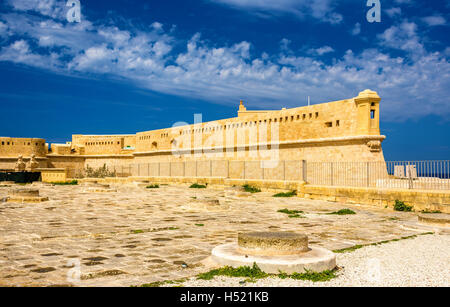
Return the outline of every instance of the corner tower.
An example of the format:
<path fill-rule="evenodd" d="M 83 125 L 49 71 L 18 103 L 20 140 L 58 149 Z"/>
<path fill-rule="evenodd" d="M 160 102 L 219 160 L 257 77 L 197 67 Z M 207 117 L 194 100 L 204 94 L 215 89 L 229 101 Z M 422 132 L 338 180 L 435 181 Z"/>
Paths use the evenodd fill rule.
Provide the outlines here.
<path fill-rule="evenodd" d="M 357 108 L 357 135 L 380 135 L 380 131 L 379 118 L 380 111 L 379 104 L 381 99 L 375 91 L 367 90 L 360 92 L 358 96 L 354 98 L 355 103 Z"/>

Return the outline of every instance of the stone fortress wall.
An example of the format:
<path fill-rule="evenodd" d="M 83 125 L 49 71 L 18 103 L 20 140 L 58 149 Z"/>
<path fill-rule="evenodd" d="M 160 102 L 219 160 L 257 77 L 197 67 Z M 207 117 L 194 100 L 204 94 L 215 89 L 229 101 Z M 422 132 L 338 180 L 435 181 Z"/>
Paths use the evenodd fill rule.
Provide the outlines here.
<path fill-rule="evenodd" d="M 19 156 L 23 156 L 25 162 L 29 161 L 32 155 L 34 155 L 39 163 L 44 167 L 47 162 L 46 156 L 48 152 L 47 146 L 45 140 L 40 138 L 22 138 L 0 137 L 0 170 L 14 169 L 14 166 Z"/>
<path fill-rule="evenodd" d="M 26 157 L 33 153 L 38 157 L 46 159 L 42 161 L 42 167 L 56 168 L 81 169 L 87 166 L 98 167 L 104 165 L 122 167 L 134 163 L 143 164 L 157 162 L 161 163 L 172 162 L 168 171 L 163 163 L 158 166 L 158 174 L 166 173 L 172 176 L 211 174 L 226 176 L 225 169 L 229 169 L 228 163 L 233 163 L 232 171 L 238 174 L 243 172 L 241 161 L 297 161 L 341 161 L 384 162 L 381 144 L 385 137 L 380 135 L 379 118 L 379 106 L 380 98 L 375 91 L 365 90 L 355 98 L 290 109 L 248 111 L 241 101 L 237 117 L 209 122 L 157 130 L 140 132 L 135 135 L 73 135 L 72 141 L 65 144 L 52 144 L 49 152 L 44 139 L 22 139 L 0 138 L 0 164 L 4 168 L 12 168 L 19 155 Z M 261 168 L 249 167 L 247 171 L 261 173 Z M 148 165 L 148 172 L 156 173 L 156 169 L 151 170 Z M 12 145 L 1 145 L 3 141 Z M 194 173 L 193 162 L 197 165 Z M 287 175 L 293 178 L 297 175 Z"/>

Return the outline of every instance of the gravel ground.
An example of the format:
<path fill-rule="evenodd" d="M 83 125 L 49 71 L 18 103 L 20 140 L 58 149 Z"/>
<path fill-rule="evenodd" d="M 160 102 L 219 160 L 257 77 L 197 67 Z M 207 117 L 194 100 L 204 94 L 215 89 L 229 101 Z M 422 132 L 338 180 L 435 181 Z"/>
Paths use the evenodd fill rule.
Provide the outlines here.
<path fill-rule="evenodd" d="M 334 286 L 387 286 L 391 287 L 422 286 L 450 286 L 450 235 L 426 235 L 411 239 L 398 241 L 376 246 L 368 246 L 349 253 L 337 254 L 337 263 L 340 268 L 337 278 L 327 282 L 314 282 L 289 279 L 269 278 L 258 280 L 254 283 L 239 284 L 246 278 L 217 277 L 208 281 L 192 278 L 183 283 L 183 286 L 192 287 L 240 287 L 244 286 L 257 287 L 281 287 Z"/>

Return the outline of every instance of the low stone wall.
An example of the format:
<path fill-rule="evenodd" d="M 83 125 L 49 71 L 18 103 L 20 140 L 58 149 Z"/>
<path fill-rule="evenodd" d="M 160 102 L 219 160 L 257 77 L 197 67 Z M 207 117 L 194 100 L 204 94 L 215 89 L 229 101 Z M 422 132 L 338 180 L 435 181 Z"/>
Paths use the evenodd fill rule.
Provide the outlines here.
<path fill-rule="evenodd" d="M 286 191 L 297 190 L 304 183 L 300 181 L 287 181 L 277 180 L 271 181 L 235 179 L 230 179 L 219 177 L 142 177 L 113 177 L 98 179 L 94 178 L 78 179 L 79 182 L 86 182 L 93 181 L 116 184 L 125 184 L 137 181 L 147 181 L 151 183 L 166 184 L 191 184 L 195 183 L 202 184 L 207 184 L 213 186 L 242 186 L 247 184 L 256 187 L 260 188 L 264 191 L 277 191 L 282 190 Z"/>
<path fill-rule="evenodd" d="M 304 185 L 299 190 L 298 197 L 316 200 L 321 200 L 345 203 L 354 203 L 372 205 L 383 207 L 393 207 L 395 200 L 399 200 L 410 206 L 413 206 L 416 211 L 428 210 L 429 211 L 440 211 L 444 213 L 450 213 L 450 191 L 415 190 L 399 189 L 388 189 L 366 188 L 324 186 Z"/>
<path fill-rule="evenodd" d="M 49 183 L 54 182 L 65 182 L 67 179 L 67 169 L 63 168 L 52 168 L 50 169 L 46 168 L 44 169 L 38 169 L 39 172 L 41 172 L 41 181 Z"/>
<path fill-rule="evenodd" d="M 120 184 L 124 184 L 131 183 L 135 181 L 148 181 L 149 183 L 168 184 L 207 184 L 213 186 L 242 186 L 246 184 L 262 189 L 264 191 L 288 191 L 297 190 L 298 197 L 307 199 L 346 203 L 364 204 L 382 207 L 393 207 L 396 199 L 404 202 L 408 205 L 413 206 L 416 211 L 428 210 L 429 211 L 440 211 L 444 213 L 450 213 L 450 191 L 417 190 L 364 188 L 350 187 L 322 186 L 308 185 L 301 181 L 265 180 L 256 180 L 230 179 L 218 177 L 140 177 L 113 178 L 93 179 L 80 179 L 81 182 L 93 180 L 100 182 Z"/>

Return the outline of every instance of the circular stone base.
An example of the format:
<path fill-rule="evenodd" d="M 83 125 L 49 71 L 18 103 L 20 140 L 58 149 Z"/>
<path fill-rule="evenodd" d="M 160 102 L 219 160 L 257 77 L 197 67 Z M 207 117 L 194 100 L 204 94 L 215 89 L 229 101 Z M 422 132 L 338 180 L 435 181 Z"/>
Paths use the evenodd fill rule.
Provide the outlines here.
<path fill-rule="evenodd" d="M 334 253 L 326 249 L 318 247 L 309 247 L 310 251 L 297 255 L 271 256 L 256 256 L 246 255 L 238 251 L 238 244 L 234 243 L 217 246 L 212 251 L 212 260 L 217 263 L 224 266 L 231 266 L 236 268 L 242 266 L 252 266 L 255 262 L 261 270 L 267 273 L 274 274 L 278 274 L 280 271 L 288 274 L 297 273 L 303 273 L 307 271 L 321 272 L 327 270 L 333 270 L 336 266 L 336 257 Z"/>
<path fill-rule="evenodd" d="M 238 233 L 238 240 L 239 252 L 249 255 L 269 256 L 290 255 L 298 255 L 309 251 L 308 244 L 308 238 L 305 234 L 301 234 L 289 232 L 253 232 L 249 233 Z"/>
<path fill-rule="evenodd" d="M 449 214 L 437 213 L 432 213 L 428 214 L 422 214 L 418 215 L 418 218 L 419 222 L 424 224 L 437 226 L 444 227 L 450 227 L 450 216 Z"/>

